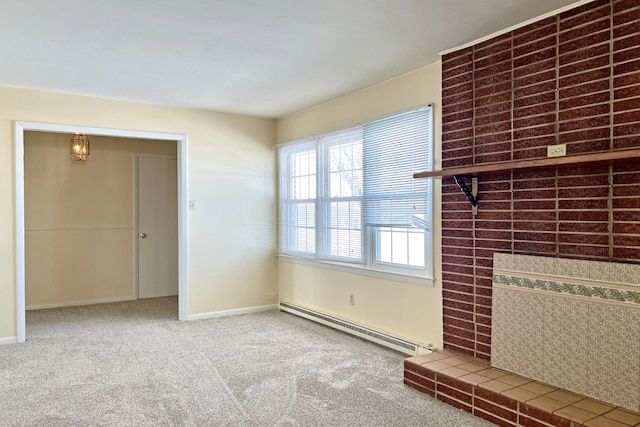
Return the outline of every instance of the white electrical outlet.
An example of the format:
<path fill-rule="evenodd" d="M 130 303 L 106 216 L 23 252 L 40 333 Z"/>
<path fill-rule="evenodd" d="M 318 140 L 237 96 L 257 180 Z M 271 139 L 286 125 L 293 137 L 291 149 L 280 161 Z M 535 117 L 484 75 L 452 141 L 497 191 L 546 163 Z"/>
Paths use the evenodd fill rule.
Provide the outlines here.
<path fill-rule="evenodd" d="M 349 302 L 351 306 L 354 306 L 355 304 L 355 298 L 354 294 L 350 294 L 349 297 Z"/>
<path fill-rule="evenodd" d="M 269 293 L 268 296 L 268 300 L 277 300 L 278 296 L 278 294 L 276 293 Z"/>
<path fill-rule="evenodd" d="M 555 145 L 547 146 L 547 157 L 559 157 L 566 156 L 566 144 L 559 144 Z"/>

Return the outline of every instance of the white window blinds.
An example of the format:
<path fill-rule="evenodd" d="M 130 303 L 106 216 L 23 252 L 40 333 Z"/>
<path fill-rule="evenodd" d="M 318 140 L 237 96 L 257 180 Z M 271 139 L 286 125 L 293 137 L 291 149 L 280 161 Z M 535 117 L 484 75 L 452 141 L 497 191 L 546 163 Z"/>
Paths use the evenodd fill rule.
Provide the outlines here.
<path fill-rule="evenodd" d="M 365 225 L 371 227 L 385 227 L 430 229 L 430 180 L 420 179 L 413 179 L 413 174 L 420 171 L 431 170 L 431 143 L 432 121 L 431 106 L 391 116 L 367 123 L 363 125 L 364 151 L 364 207 Z"/>

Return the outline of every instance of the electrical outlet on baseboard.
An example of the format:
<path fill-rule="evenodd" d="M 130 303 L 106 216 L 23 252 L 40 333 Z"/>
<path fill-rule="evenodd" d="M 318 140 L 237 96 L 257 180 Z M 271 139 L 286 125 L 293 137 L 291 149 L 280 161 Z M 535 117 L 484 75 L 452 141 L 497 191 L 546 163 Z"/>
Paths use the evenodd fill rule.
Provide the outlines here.
<path fill-rule="evenodd" d="M 276 293 L 269 293 L 268 296 L 268 300 L 277 300 L 278 298 L 278 294 Z"/>
<path fill-rule="evenodd" d="M 559 157 L 566 156 L 566 144 L 559 144 L 555 145 L 547 146 L 547 157 Z"/>

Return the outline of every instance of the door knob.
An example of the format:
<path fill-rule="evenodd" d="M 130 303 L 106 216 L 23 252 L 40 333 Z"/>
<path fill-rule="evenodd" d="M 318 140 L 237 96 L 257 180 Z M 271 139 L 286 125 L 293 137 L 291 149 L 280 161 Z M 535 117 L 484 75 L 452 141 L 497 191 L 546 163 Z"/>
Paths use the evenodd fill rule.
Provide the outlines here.
<path fill-rule="evenodd" d="M 146 233 L 140 233 L 139 237 L 144 238 L 148 237 L 147 236 Z"/>

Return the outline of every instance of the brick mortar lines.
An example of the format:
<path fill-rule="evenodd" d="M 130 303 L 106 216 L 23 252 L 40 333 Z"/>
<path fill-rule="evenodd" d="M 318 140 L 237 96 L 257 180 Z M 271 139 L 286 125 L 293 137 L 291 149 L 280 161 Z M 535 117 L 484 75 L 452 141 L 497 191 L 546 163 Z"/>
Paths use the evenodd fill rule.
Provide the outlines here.
<path fill-rule="evenodd" d="M 555 112 L 555 134 L 556 144 L 559 144 L 560 140 L 560 95 L 559 91 L 560 85 L 560 44 L 561 20 L 559 14 L 556 18 L 556 31 L 555 35 L 556 39 L 555 80 L 555 101 L 556 105 Z M 560 244 L 559 240 L 560 230 L 560 219 L 558 193 L 558 167 L 555 167 L 554 179 L 555 201 L 555 219 L 556 223 L 555 238 L 555 256 L 558 257 L 560 252 Z"/>
<path fill-rule="evenodd" d="M 409 368 L 404 368 L 410 378 L 405 377 L 405 383 L 440 400 L 465 410 L 475 415 L 479 412 L 489 415 L 509 425 L 516 426 L 526 419 L 530 419 L 546 426 L 552 426 L 557 424 L 549 420 L 563 420 L 567 425 L 580 426 L 581 424 L 550 412 L 529 405 L 516 399 L 504 397 L 499 393 L 475 385 L 469 384 L 470 391 L 459 388 L 459 380 L 434 372 L 433 378 L 428 378 Z M 499 409 L 505 414 L 513 414 L 508 419 L 492 410 L 492 406 Z M 545 417 L 539 417 L 534 414 L 538 412 L 545 415 Z M 438 377 L 446 377 L 447 381 L 443 381 Z M 505 399 L 502 403 L 497 401 L 501 398 Z M 509 405 L 504 403 L 514 402 Z"/>
<path fill-rule="evenodd" d="M 513 63 L 514 57 L 514 49 L 515 37 L 512 31 L 511 40 L 512 59 L 511 74 L 511 133 L 510 137 L 511 153 L 511 160 L 514 160 L 515 145 L 514 142 L 514 131 L 513 127 L 515 108 L 515 88 L 514 82 L 516 81 Z M 513 213 L 514 211 L 514 199 L 513 188 L 514 184 L 513 177 L 514 173 L 513 170 L 509 172 L 510 177 L 509 188 L 510 192 L 510 196 L 509 200 L 511 237 L 511 246 L 510 251 L 513 255 L 515 248 L 515 240 L 514 217 Z M 534 94 L 529 96 L 536 96 Z"/>
<path fill-rule="evenodd" d="M 473 308 L 473 340 L 472 349 L 474 358 L 478 356 L 477 349 L 478 328 L 477 299 L 477 294 L 476 290 L 477 286 L 477 259 L 475 239 L 476 233 L 476 217 L 472 212 L 472 226 L 471 235 L 473 259 L 473 277 L 472 281 L 473 287 L 473 299 L 474 303 Z M 472 117 L 472 164 L 476 165 L 476 145 L 477 127 L 476 123 L 477 117 L 475 108 L 477 99 L 476 95 L 477 89 L 475 82 L 476 78 L 477 65 L 476 58 L 476 47 L 474 46 L 472 53 L 472 79 L 473 83 L 471 96 L 473 105 L 474 107 Z M 437 397 L 438 389 L 436 385 L 436 395 Z"/>
<path fill-rule="evenodd" d="M 420 379 L 426 380 L 433 385 L 433 389 L 425 385 L 410 379 L 405 380 L 423 389 L 428 390 L 428 394 L 432 395 L 436 399 L 450 403 L 451 400 L 456 402 L 458 407 L 464 407 L 470 409 L 468 412 L 477 415 L 478 411 L 485 413 L 513 426 L 519 425 L 521 417 L 527 417 L 545 425 L 552 425 L 542 419 L 523 412 L 526 403 L 510 398 L 505 398 L 515 403 L 515 409 L 491 400 L 491 397 L 501 397 L 501 394 L 475 385 L 469 384 L 470 388 L 470 392 L 461 389 L 451 384 L 442 381 L 439 377 L 444 377 L 457 383 L 459 381 L 445 375 L 440 374 L 436 372 L 433 379 L 427 378 L 412 370 L 406 369 L 409 372 Z M 478 401 L 486 403 L 489 406 L 494 406 L 513 415 L 513 420 L 506 419 L 492 411 L 478 406 Z M 468 401 L 463 400 L 456 395 L 464 395 L 469 397 Z M 482 394 L 487 394 L 486 398 L 478 395 L 478 390 L 483 390 Z M 556 416 L 553 414 L 543 410 L 539 410 L 551 416 Z M 451 389 L 451 393 L 446 392 Z"/>
<path fill-rule="evenodd" d="M 610 36 L 609 47 L 610 63 L 609 90 L 610 96 L 609 104 L 610 150 L 614 151 L 614 100 L 615 96 L 614 83 L 614 18 L 613 1 L 610 4 Z M 614 232 L 613 228 L 614 222 L 613 202 L 614 166 L 609 164 L 609 187 L 608 210 L 609 222 L 608 226 L 609 236 L 609 256 L 612 260 L 614 256 Z"/>

